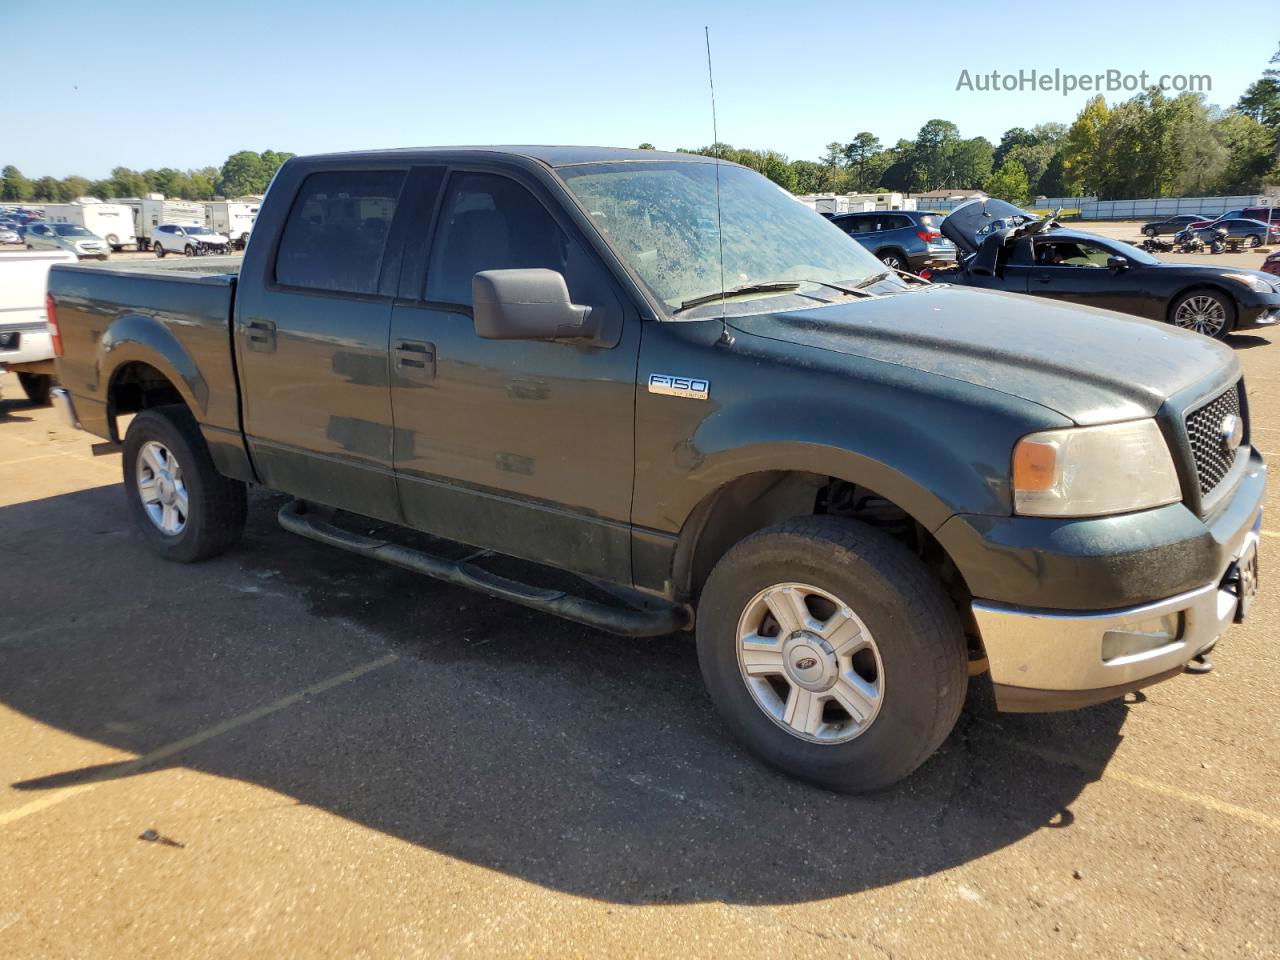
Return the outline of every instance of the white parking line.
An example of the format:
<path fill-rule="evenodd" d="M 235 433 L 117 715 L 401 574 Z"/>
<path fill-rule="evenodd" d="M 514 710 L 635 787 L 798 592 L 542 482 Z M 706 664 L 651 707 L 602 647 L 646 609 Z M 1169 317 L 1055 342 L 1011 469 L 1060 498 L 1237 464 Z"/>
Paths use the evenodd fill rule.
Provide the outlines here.
<path fill-rule="evenodd" d="M 354 680 L 372 671 L 388 665 L 399 659 L 398 655 L 390 654 L 346 671 L 248 712 L 221 722 L 189 736 L 160 747 L 151 752 L 119 765 L 112 765 L 95 777 L 91 777 L 85 782 L 54 790 L 20 807 L 0 813 L 0 827 L 7 826 L 108 781 L 136 773 L 151 765 L 293 705 L 307 697 L 317 695 Z"/>

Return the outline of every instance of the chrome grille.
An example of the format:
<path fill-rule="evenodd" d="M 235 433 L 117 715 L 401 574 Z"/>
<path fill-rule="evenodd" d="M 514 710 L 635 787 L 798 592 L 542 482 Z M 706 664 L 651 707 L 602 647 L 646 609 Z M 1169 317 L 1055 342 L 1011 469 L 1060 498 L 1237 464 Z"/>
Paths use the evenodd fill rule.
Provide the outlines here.
<path fill-rule="evenodd" d="M 1227 475 L 1235 459 L 1235 450 L 1228 451 L 1223 442 L 1221 427 L 1224 418 L 1230 414 L 1241 416 L 1240 391 L 1241 385 L 1239 381 L 1206 404 L 1186 416 L 1187 431 L 1193 454 L 1201 496 L 1206 495 L 1216 488 Z"/>

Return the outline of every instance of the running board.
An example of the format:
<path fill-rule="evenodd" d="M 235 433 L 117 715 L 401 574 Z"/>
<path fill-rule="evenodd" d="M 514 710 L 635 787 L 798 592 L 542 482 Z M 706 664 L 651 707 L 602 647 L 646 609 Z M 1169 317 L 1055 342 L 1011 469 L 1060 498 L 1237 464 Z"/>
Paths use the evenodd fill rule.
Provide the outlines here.
<path fill-rule="evenodd" d="M 295 500 L 280 508 L 278 519 L 281 526 L 292 533 L 437 579 L 619 635 L 638 637 L 665 636 L 690 627 L 690 618 L 685 608 L 670 604 L 648 608 L 610 606 L 557 590 L 538 587 L 492 573 L 470 562 L 476 555 L 460 561 L 449 560 L 418 549 L 344 530 L 326 521 L 321 514 L 309 513 L 305 501 Z"/>

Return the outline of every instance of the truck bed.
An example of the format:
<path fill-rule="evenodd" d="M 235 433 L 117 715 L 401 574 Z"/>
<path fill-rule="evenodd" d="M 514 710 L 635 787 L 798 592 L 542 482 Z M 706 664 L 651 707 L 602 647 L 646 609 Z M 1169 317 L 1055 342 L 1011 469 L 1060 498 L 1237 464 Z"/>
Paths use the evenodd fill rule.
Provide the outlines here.
<path fill-rule="evenodd" d="M 245 461 L 230 329 L 240 257 L 173 258 L 93 264 L 57 264 L 49 270 L 49 292 L 54 301 L 65 353 L 59 366 L 62 385 L 71 393 L 80 422 L 90 433 L 119 442 L 114 414 L 129 411 L 127 402 L 108 409 L 110 383 L 100 374 L 107 369 L 113 382 L 152 377 L 156 371 L 173 385 L 196 418 L 217 464 Z"/>

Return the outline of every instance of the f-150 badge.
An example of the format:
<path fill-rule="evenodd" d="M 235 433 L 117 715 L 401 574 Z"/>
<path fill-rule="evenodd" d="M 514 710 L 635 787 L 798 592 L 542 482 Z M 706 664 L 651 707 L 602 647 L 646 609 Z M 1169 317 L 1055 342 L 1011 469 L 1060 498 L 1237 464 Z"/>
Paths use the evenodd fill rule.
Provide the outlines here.
<path fill-rule="evenodd" d="M 650 375 L 648 383 L 649 392 L 653 393 L 693 399 L 707 400 L 709 395 L 709 381 L 704 379 L 654 373 Z"/>

